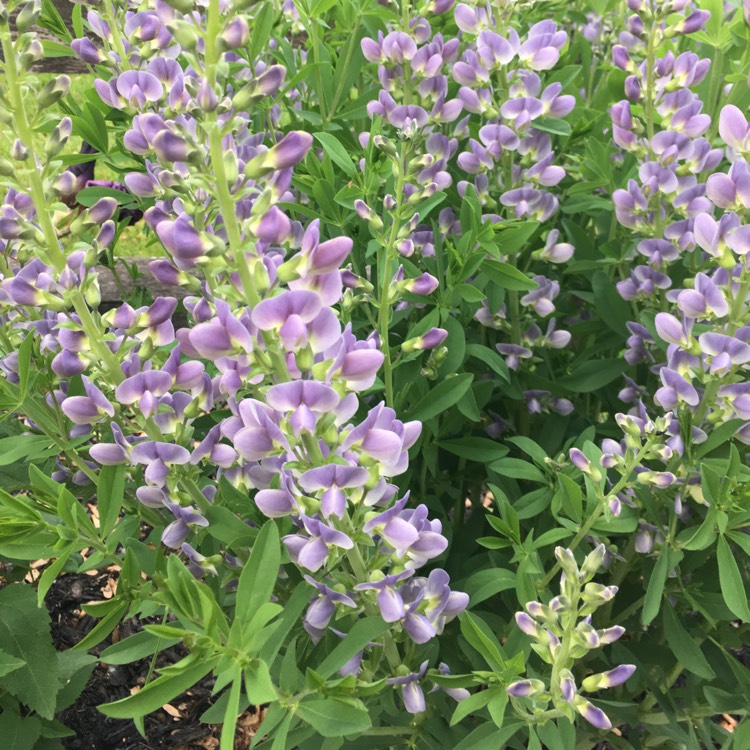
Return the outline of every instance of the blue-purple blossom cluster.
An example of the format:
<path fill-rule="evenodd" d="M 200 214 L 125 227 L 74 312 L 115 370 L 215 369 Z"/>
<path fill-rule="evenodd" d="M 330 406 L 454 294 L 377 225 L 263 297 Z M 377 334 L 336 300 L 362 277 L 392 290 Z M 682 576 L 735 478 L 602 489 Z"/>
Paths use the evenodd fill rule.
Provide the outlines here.
<path fill-rule="evenodd" d="M 217 574 L 217 556 L 207 559 L 196 550 L 221 478 L 230 481 L 268 518 L 290 517 L 293 531 L 282 538 L 289 555 L 315 590 L 303 624 L 316 643 L 330 629 L 347 629 L 357 615 L 378 613 L 393 626 L 385 638 L 425 644 L 468 605 L 468 596 L 451 590 L 448 574 L 439 568 L 422 577 L 417 571 L 447 549 L 440 522 L 430 519 L 425 505 L 410 505 L 390 480 L 408 468 L 408 452 L 421 434 L 419 422 L 401 422 L 389 406 L 365 401 L 358 395 L 372 387 L 384 359 L 377 333 L 360 340 L 336 313 L 345 289 L 361 283 L 351 270 L 341 268 L 353 246 L 349 237 L 322 238 L 319 222 L 293 222 L 276 204 L 298 197 L 291 187 L 292 169 L 309 154 L 313 140 L 306 132 L 276 132 L 278 110 L 268 105 L 284 83 L 285 68 L 233 54 L 248 41 L 248 20 L 234 5 L 223 3 L 220 16 L 158 1 L 150 10 L 124 13 L 123 36 L 112 19 L 90 9 L 87 20 L 96 37 L 75 40 L 72 48 L 84 62 L 110 67 L 112 76 L 95 81 L 101 102 L 130 118 L 123 146 L 144 161 L 145 171 L 127 174 L 124 183 L 133 195 L 152 202 L 144 217 L 168 255 L 150 263 L 150 270 L 160 282 L 186 287 L 189 326 L 175 330 L 176 298 L 163 296 L 138 309 L 126 304 L 95 318 L 78 297 L 96 307 L 98 287 L 94 265 L 115 234 L 118 201 L 107 196 L 79 214 L 69 229 L 77 242 L 72 252 L 58 242 L 60 227 L 39 230 L 35 197 L 13 189 L 4 201 L 2 227 L 5 255 L 19 260 L 18 270 L 4 273 L 2 303 L 19 337 L 35 335 L 59 380 L 49 402 L 71 422 L 70 437 L 91 439 L 89 455 L 72 479 L 83 482 L 100 466 L 125 464 L 143 508 L 166 519 L 161 542 L 186 556 L 195 575 Z M 94 176 L 80 166 L 64 171 L 45 189 L 67 199 Z M 412 294 L 429 294 L 437 282 L 427 274 L 408 280 L 400 268 L 393 282 Z M 444 334 L 436 329 L 410 344 L 414 350 L 436 347 Z M 26 259 L 27 249 L 46 244 L 48 261 Z M 254 113 L 270 115 L 271 131 L 254 129 Z M 2 360 L 10 380 L 16 379 L 17 354 Z M 224 413 L 209 430 L 199 427 L 203 416 Z M 401 667 L 397 651 L 388 650 L 389 670 Z M 423 710 L 404 687 L 407 709 Z M 362 652 L 342 670 L 355 675 Z M 61 123 L 62 142 L 70 135 L 70 120 Z M 81 388 L 74 393 L 72 381 L 80 375 Z M 70 470 L 61 463 L 58 480 Z"/>

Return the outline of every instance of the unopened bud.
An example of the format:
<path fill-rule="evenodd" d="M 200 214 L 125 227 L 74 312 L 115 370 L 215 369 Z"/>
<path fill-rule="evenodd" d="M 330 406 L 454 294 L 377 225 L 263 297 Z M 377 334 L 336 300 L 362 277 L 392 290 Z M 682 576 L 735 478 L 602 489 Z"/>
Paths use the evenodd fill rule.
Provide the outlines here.
<path fill-rule="evenodd" d="M 180 46 L 187 51 L 191 51 L 196 48 L 198 41 L 198 36 L 194 25 L 188 21 L 177 19 L 167 24 L 167 28 Z"/>
<path fill-rule="evenodd" d="M 586 581 L 590 580 L 596 574 L 603 563 L 606 552 L 605 544 L 599 544 L 590 554 L 586 556 L 580 570 L 583 580 Z"/>
<path fill-rule="evenodd" d="M 636 666 L 631 664 L 624 664 L 606 672 L 589 676 L 582 681 L 581 688 L 587 692 L 592 692 L 601 689 L 605 689 L 617 686 L 627 681 L 636 670 Z"/>
<path fill-rule="evenodd" d="M 398 150 L 394 142 L 387 138 L 381 135 L 378 135 L 373 138 L 373 143 L 376 148 L 389 156 L 394 157 L 398 157 Z"/>
<path fill-rule="evenodd" d="M 10 155 L 12 159 L 19 162 L 27 160 L 29 158 L 30 152 L 28 148 L 24 145 L 20 139 L 15 139 L 10 149 Z"/>
<path fill-rule="evenodd" d="M 41 11 L 42 4 L 40 0 L 29 0 L 29 2 L 24 3 L 16 17 L 15 23 L 18 33 L 22 33 L 26 31 L 38 21 Z"/>
<path fill-rule="evenodd" d="M 69 92 L 71 80 L 68 75 L 61 75 L 50 81 L 42 88 L 37 97 L 37 104 L 39 109 L 47 108 L 55 103 Z"/>

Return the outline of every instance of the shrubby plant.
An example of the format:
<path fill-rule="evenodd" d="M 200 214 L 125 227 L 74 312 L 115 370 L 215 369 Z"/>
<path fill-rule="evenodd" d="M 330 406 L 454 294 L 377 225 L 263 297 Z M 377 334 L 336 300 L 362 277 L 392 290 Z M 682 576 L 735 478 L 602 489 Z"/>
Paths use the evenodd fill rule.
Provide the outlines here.
<path fill-rule="evenodd" d="M 5 465 L 18 464 L 0 495 L 0 553 L 19 582 L 33 560 L 48 560 L 36 588 L 40 604 L 56 577 L 114 566 L 120 570 L 116 596 L 86 608 L 99 622 L 70 653 L 84 655 L 132 617 L 143 630 L 100 653 L 103 663 L 127 664 L 180 644 L 184 658 L 149 675 L 142 689 L 99 710 L 137 722 L 201 681 L 216 699 L 201 721 L 221 725 L 221 749 L 234 747 L 237 717 L 251 705 L 268 707 L 252 745 L 280 748 L 397 747 L 747 747 L 749 678 L 741 657 L 747 627 L 747 366 L 750 361 L 748 297 L 748 22 L 741 8 L 712 2 L 466 3 L 167 1 L 76 5 L 71 35 L 51 3 L 31 0 L 0 11 L 3 54 L 0 116 L 4 122 L 0 354 Z M 150 232 L 148 273 L 174 293 L 102 305 L 99 273 L 131 255 L 128 226 L 141 220 Z M 90 69 L 82 97 L 69 95 L 69 76 L 40 77 L 32 66 L 45 55 L 74 55 Z M 9 687 L 10 694 L 38 714 L 39 738 L 51 738 L 52 718 Z M 40 40 L 35 24 L 59 34 L 65 45 Z M 0 722 L 22 715 L 16 703 L 5 701 Z"/>

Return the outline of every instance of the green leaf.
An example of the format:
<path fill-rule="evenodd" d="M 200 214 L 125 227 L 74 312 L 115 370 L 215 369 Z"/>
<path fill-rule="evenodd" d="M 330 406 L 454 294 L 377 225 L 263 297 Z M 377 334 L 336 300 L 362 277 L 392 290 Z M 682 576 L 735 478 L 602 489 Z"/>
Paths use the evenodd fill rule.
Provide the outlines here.
<path fill-rule="evenodd" d="M 182 638 L 161 638 L 147 631 L 141 631 L 107 648 L 100 654 L 100 660 L 107 664 L 118 665 L 127 664 L 148 657 L 180 642 Z"/>
<path fill-rule="evenodd" d="M 195 651 L 173 666 L 169 667 L 170 672 L 161 676 L 136 693 L 123 699 L 99 706 L 98 710 L 106 716 L 119 719 L 124 719 L 144 716 L 157 710 L 162 706 L 194 685 L 213 669 L 216 659 L 205 659 Z"/>
<path fill-rule="evenodd" d="M 45 58 L 61 58 L 76 57 L 69 45 L 60 43 L 49 39 L 42 39 L 41 42 Z"/>
<path fill-rule="evenodd" d="M 99 511 L 100 533 L 102 537 L 106 537 L 115 525 L 123 504 L 125 481 L 125 465 L 110 465 L 102 467 L 97 485 L 97 506 Z"/>
<path fill-rule="evenodd" d="M 339 737 L 349 735 L 360 734 L 370 728 L 371 724 L 370 716 L 364 708 L 331 698 L 332 699 L 317 699 L 304 701 L 298 706 L 297 715 L 307 723 L 319 734 L 324 737 Z"/>
<path fill-rule="evenodd" d="M 40 719 L 34 716 L 21 717 L 19 714 L 6 709 L 0 716 L 0 734 L 3 750 L 33 750 L 41 734 L 42 726 Z"/>
<path fill-rule="evenodd" d="M 517 733 L 519 729 L 526 724 L 516 722 L 506 726 L 499 731 L 494 722 L 488 722 L 476 728 L 466 737 L 459 743 L 453 747 L 453 750 L 495 750 L 506 747 L 505 743 Z"/>
<path fill-rule="evenodd" d="M 487 365 L 507 383 L 510 379 L 508 366 L 503 358 L 499 353 L 479 344 L 468 344 L 466 348 L 466 356 L 478 359 Z"/>
<path fill-rule="evenodd" d="M 607 385 L 621 376 L 629 367 L 628 363 L 620 359 L 599 359 L 587 361 L 571 374 L 557 380 L 555 384 L 575 393 L 589 393 Z"/>
<path fill-rule="evenodd" d="M 470 598 L 470 605 L 473 607 L 500 592 L 511 589 L 515 586 L 515 575 L 512 571 L 501 568 L 493 568 L 475 572 L 467 578 L 456 584 L 456 588 L 467 593 Z"/>
<path fill-rule="evenodd" d="M 339 643 L 315 670 L 322 678 L 328 678 L 366 646 L 370 642 L 388 630 L 390 626 L 377 616 L 371 616 L 356 622 L 344 639 Z"/>
<path fill-rule="evenodd" d="M 745 424 L 745 420 L 741 419 L 732 419 L 720 425 L 711 431 L 706 441 L 701 444 L 697 447 L 696 454 L 696 458 L 702 458 L 706 456 L 714 450 L 722 445 L 734 436 L 741 427 Z"/>
<path fill-rule="evenodd" d="M 600 319 L 613 331 L 623 338 L 628 334 L 626 324 L 632 319 L 632 312 L 629 304 L 618 293 L 615 285 L 605 271 L 596 271 L 592 278 L 592 285 L 595 306 Z"/>
<path fill-rule="evenodd" d="M 664 545 L 651 574 L 647 587 L 641 619 L 642 625 L 649 625 L 658 613 L 661 606 L 662 598 L 667 577 L 671 569 L 670 560 L 670 548 Z"/>
<path fill-rule="evenodd" d="M 461 721 L 469 715 L 478 711 L 486 706 L 493 698 L 496 691 L 492 689 L 477 692 L 462 700 L 457 704 L 449 724 L 453 726 Z"/>
<path fill-rule="evenodd" d="M 717 556 L 719 572 L 719 580 L 724 601 L 731 612 L 737 617 L 746 622 L 750 622 L 750 610 L 748 606 L 746 592 L 739 567 L 732 553 L 728 541 L 721 535 L 717 543 Z"/>
<path fill-rule="evenodd" d="M 539 118 L 534 121 L 534 128 L 545 132 L 558 135 L 567 136 L 571 134 L 572 130 L 570 125 L 564 120 L 557 118 Z"/>
<path fill-rule="evenodd" d="M 50 619 L 46 610 L 37 606 L 37 597 L 33 588 L 19 584 L 7 586 L 0 591 L 0 642 L 9 655 L 24 662 L 23 666 L 4 675 L 2 687 L 14 695 L 43 718 L 52 719 L 55 713 L 59 671 L 57 655 L 50 638 Z"/>
<path fill-rule="evenodd" d="M 16 436 L 0 439 L 0 466 L 5 466 L 19 462 L 23 459 L 38 461 L 45 457 L 57 454 L 60 450 L 53 445 L 48 437 L 43 435 L 27 435 L 23 436 Z"/>
<path fill-rule="evenodd" d="M 461 633 L 468 642 L 485 660 L 492 669 L 498 671 L 503 671 L 505 663 L 499 644 L 484 631 L 483 626 L 489 630 L 488 626 L 477 616 L 465 610 L 459 617 Z"/>
<path fill-rule="evenodd" d="M 571 478 L 564 474 L 560 473 L 558 477 L 562 492 L 562 505 L 569 518 L 579 523 L 582 517 L 583 495 L 581 487 Z"/>
<path fill-rule="evenodd" d="M 72 37 L 68 28 L 52 0 L 42 0 L 41 12 L 37 23 L 41 27 L 50 31 L 61 40 L 68 43 L 72 41 Z"/>
<path fill-rule="evenodd" d="M 437 445 L 450 453 L 471 461 L 482 463 L 487 463 L 504 457 L 508 452 L 508 448 L 503 444 L 488 438 L 468 436 L 468 437 L 439 441 Z"/>
<path fill-rule="evenodd" d="M 514 254 L 520 251 L 541 225 L 536 221 L 509 221 L 494 225 L 495 233 L 495 240 L 498 249 L 502 254 L 506 256 Z"/>
<path fill-rule="evenodd" d="M 287 637 L 297 623 L 300 616 L 308 604 L 310 597 L 310 586 L 302 580 L 295 588 L 292 594 L 286 602 L 282 613 L 273 626 L 274 630 L 273 635 L 265 644 L 260 652 L 260 658 L 266 662 L 272 664 L 282 646 L 288 642 Z"/>
<path fill-rule="evenodd" d="M 418 404 L 410 410 L 405 419 L 426 421 L 443 413 L 460 400 L 469 388 L 473 380 L 474 376 L 468 373 L 464 373 L 446 379 L 441 382 L 420 400 Z"/>
<path fill-rule="evenodd" d="M 254 60 L 266 45 L 270 37 L 275 21 L 275 9 L 273 3 L 261 4 L 259 11 L 253 20 L 251 27 L 252 32 L 249 44 L 247 50 L 247 59 Z"/>
<path fill-rule="evenodd" d="M 516 479 L 521 479 L 538 483 L 545 483 L 547 480 L 544 474 L 533 464 L 524 460 L 510 457 L 506 457 L 492 463 L 489 468 L 500 475 Z"/>
<path fill-rule="evenodd" d="M 250 547 L 258 536 L 258 530 L 247 524 L 228 508 L 218 505 L 212 505 L 203 513 L 209 522 L 207 533 L 229 547 L 245 546 Z"/>
<path fill-rule="evenodd" d="M 118 600 L 112 599 L 107 602 L 107 604 L 113 603 L 111 609 L 107 609 L 106 613 L 91 631 L 78 643 L 71 650 L 80 651 L 87 651 L 105 639 L 114 629 L 129 607 L 129 603 L 125 599 Z"/>
<path fill-rule="evenodd" d="M 58 654 L 58 661 L 60 677 L 60 686 L 57 697 L 56 711 L 60 712 L 73 704 L 87 683 L 97 661 L 96 657 L 91 655 L 68 650 Z"/>
<path fill-rule="evenodd" d="M 281 554 L 278 530 L 273 520 L 269 520 L 263 526 L 253 546 L 251 555 L 240 576 L 237 588 L 236 605 L 230 636 L 232 644 L 238 647 L 244 624 L 249 622 L 260 606 L 270 600 L 278 576 Z"/>
<path fill-rule="evenodd" d="M 417 209 L 420 223 L 424 223 L 432 211 L 444 201 L 446 197 L 446 193 L 441 192 L 437 192 L 425 201 L 417 205 Z"/>
<path fill-rule="evenodd" d="M 44 604 L 44 599 L 52 584 L 64 567 L 75 547 L 70 547 L 59 556 L 55 562 L 45 568 L 44 572 L 41 577 L 37 589 L 37 605 L 42 608 Z"/>
<path fill-rule="evenodd" d="M 25 662 L 21 659 L 15 657 L 0 649 L 0 678 L 24 666 Z"/>
<path fill-rule="evenodd" d="M 265 703 L 270 703 L 277 699 L 276 690 L 270 676 L 268 665 L 260 659 L 253 659 L 244 671 L 245 691 L 250 702 L 254 705 L 258 706 Z"/>
<path fill-rule="evenodd" d="M 129 193 L 117 189 L 101 187 L 91 187 L 80 190 L 76 195 L 76 202 L 85 207 L 90 207 L 103 198 L 114 198 L 119 205 L 126 205 L 135 203 L 133 196 Z"/>
<path fill-rule="evenodd" d="M 489 278 L 493 283 L 502 288 L 512 291 L 529 291 L 538 287 L 538 283 L 531 279 L 524 273 L 508 263 L 497 261 L 493 259 L 487 259 L 482 264 L 481 269 Z"/>
<path fill-rule="evenodd" d="M 680 622 L 672 606 L 668 602 L 663 609 L 663 623 L 666 642 L 679 663 L 691 672 L 705 679 L 710 680 L 716 676 L 706 659 L 700 647 Z"/>
<path fill-rule="evenodd" d="M 333 134 L 322 132 L 313 133 L 314 138 L 320 143 L 326 153 L 331 159 L 336 164 L 352 179 L 358 177 L 358 170 L 354 164 L 349 154 L 339 140 Z"/>

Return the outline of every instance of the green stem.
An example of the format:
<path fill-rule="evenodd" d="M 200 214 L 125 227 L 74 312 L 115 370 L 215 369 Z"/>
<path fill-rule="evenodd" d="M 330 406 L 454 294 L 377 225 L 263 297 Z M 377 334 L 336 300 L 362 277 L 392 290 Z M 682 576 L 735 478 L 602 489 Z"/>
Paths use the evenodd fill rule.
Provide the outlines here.
<path fill-rule="evenodd" d="M 649 141 L 649 148 L 651 148 L 650 143 L 654 135 L 654 80 L 655 72 L 654 68 L 655 60 L 655 42 L 657 29 L 656 24 L 653 24 L 648 36 L 646 62 L 646 81 L 644 103 L 646 117 L 647 133 Z"/>
<path fill-rule="evenodd" d="M 311 41 L 312 39 L 314 61 L 316 64 L 316 75 L 320 113 L 323 120 L 328 121 L 329 117 L 327 113 L 323 86 L 320 55 L 320 39 L 317 24 L 317 20 L 313 18 L 309 18 Z"/>
<path fill-rule="evenodd" d="M 560 685 L 560 674 L 565 669 L 569 669 L 571 665 L 570 650 L 573 643 L 573 634 L 578 616 L 578 607 L 580 596 L 580 587 L 576 582 L 574 594 L 571 598 L 571 606 L 562 614 L 563 626 L 560 649 L 554 659 L 550 680 L 550 690 L 554 704 L 561 704 L 565 701 Z"/>
<path fill-rule="evenodd" d="M 568 547 L 569 551 L 574 551 L 604 512 L 605 508 L 605 498 L 600 496 L 598 505 L 584 525 L 580 529 Z M 610 495 L 615 495 L 623 489 L 626 485 L 634 468 L 639 465 L 641 460 L 650 447 L 650 441 L 647 441 L 640 449 L 631 462 L 629 462 L 619 481 L 614 486 L 607 494 Z M 562 567 L 558 562 L 543 580 L 541 588 L 546 588 Z"/>
<path fill-rule="evenodd" d="M 382 270 L 381 286 L 378 303 L 378 330 L 384 355 L 384 370 L 385 396 L 386 406 L 394 407 L 393 378 L 393 370 L 389 339 L 390 312 L 389 295 L 391 284 L 391 268 L 395 254 L 396 241 L 401 227 L 401 207 L 403 200 L 407 154 L 403 153 L 399 157 L 396 181 L 395 199 L 398 207 L 394 215 L 388 239 L 381 252 Z"/>
<path fill-rule="evenodd" d="M 103 18 L 109 25 L 114 48 L 120 58 L 120 70 L 130 70 L 130 65 L 128 56 L 125 50 L 123 42 L 118 30 L 120 26 L 116 18 L 116 14 L 112 0 L 104 0 L 103 7 Z"/>

